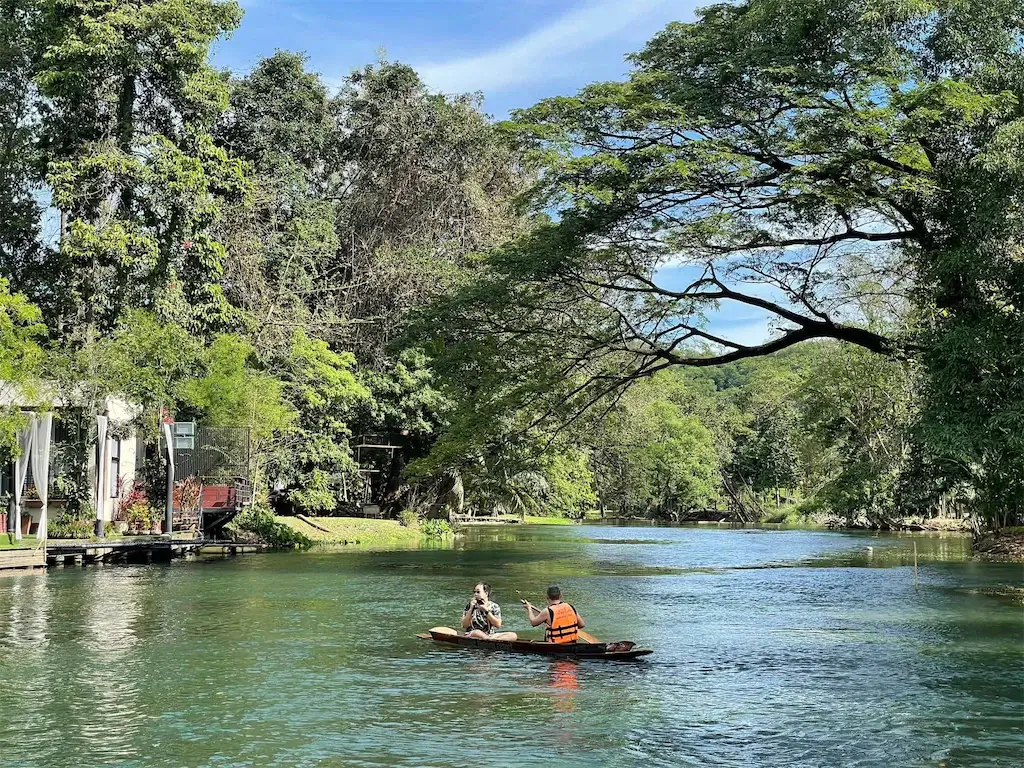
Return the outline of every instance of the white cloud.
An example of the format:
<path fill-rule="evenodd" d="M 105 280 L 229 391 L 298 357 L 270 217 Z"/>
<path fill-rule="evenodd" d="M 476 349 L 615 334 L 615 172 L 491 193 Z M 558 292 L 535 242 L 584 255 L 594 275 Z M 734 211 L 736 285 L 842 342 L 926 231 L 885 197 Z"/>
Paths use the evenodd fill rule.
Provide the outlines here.
<path fill-rule="evenodd" d="M 562 15 L 547 26 L 530 33 L 492 52 L 433 64 L 421 64 L 415 67 L 425 82 L 432 88 L 445 92 L 491 91 L 546 79 L 551 75 L 554 62 L 606 40 L 627 29 L 645 15 L 667 4 L 671 0 L 604 0 Z M 690 11 L 699 3 L 687 2 L 684 8 L 675 9 L 679 17 Z"/>

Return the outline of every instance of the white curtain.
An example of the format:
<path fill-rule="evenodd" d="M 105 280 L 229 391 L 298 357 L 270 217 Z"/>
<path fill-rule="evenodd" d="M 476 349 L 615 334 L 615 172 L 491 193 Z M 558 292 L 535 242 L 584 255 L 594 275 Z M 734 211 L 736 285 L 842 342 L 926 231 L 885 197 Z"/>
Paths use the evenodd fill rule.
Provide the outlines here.
<path fill-rule="evenodd" d="M 108 417 L 100 415 L 97 419 L 97 458 L 95 506 L 97 526 L 97 533 L 102 532 L 103 510 L 103 503 L 105 499 L 105 480 L 107 472 L 106 463 L 107 451 L 106 447 L 107 437 Z"/>
<path fill-rule="evenodd" d="M 34 415 L 32 422 L 32 451 L 31 466 L 36 488 L 41 502 L 41 510 L 37 536 L 41 540 L 47 538 L 49 465 L 52 424 L 52 412 Z"/>
<path fill-rule="evenodd" d="M 21 532 L 23 498 L 29 463 L 32 440 L 32 427 L 31 422 L 19 433 L 18 438 L 20 453 L 15 462 L 14 493 L 15 508 L 14 513 L 14 531 L 16 540 L 22 539 L 22 530 Z"/>

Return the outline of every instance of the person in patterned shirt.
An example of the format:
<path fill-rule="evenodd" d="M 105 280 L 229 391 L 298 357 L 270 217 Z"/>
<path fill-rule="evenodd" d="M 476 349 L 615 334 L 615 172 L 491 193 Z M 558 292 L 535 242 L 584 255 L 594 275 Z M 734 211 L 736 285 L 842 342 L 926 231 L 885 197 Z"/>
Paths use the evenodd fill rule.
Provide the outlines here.
<path fill-rule="evenodd" d="M 473 598 L 467 603 L 463 613 L 461 623 L 463 628 L 466 632 L 466 636 L 481 639 L 509 641 L 518 639 L 515 632 L 499 632 L 502 623 L 500 606 L 491 600 L 491 585 L 484 583 L 476 583 Z"/>

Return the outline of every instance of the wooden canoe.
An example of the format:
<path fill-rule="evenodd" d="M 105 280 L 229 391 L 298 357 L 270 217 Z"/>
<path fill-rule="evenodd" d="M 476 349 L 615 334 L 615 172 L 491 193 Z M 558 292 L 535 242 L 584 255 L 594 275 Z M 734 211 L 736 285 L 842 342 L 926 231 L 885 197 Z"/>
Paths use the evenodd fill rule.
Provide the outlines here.
<path fill-rule="evenodd" d="M 523 640 L 507 641 L 473 638 L 458 633 L 439 631 L 433 629 L 426 633 L 417 634 L 418 638 L 465 647 L 504 652 L 545 655 L 563 658 L 575 658 L 621 660 L 632 660 L 654 653 L 649 649 L 638 648 L 632 641 L 589 643 L 582 642 L 559 644 L 539 641 Z"/>

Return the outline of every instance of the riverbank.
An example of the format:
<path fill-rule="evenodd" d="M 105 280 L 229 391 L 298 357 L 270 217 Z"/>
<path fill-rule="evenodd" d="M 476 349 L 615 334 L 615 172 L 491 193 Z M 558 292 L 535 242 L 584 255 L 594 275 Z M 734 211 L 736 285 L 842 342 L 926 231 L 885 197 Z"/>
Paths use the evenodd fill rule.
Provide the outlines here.
<path fill-rule="evenodd" d="M 989 560 L 1013 562 L 1024 562 L 1024 527 L 1011 527 L 984 536 L 974 543 L 974 551 L 976 556 Z"/>
<path fill-rule="evenodd" d="M 335 546 L 344 546 L 357 545 L 369 547 L 410 546 L 417 544 L 423 536 L 418 530 L 400 525 L 399 521 L 342 517 L 309 517 L 305 520 L 290 516 L 275 516 L 275 521 L 308 538 L 316 545 Z"/>
<path fill-rule="evenodd" d="M 534 516 L 527 515 L 524 519 L 524 524 L 535 525 L 579 525 L 581 521 L 563 517 L 556 517 Z"/>
<path fill-rule="evenodd" d="M 416 528 L 407 527 L 395 520 L 369 519 L 344 517 L 275 516 L 274 521 L 311 540 L 315 545 L 330 546 L 358 546 L 370 548 L 404 547 L 417 545 L 426 540 L 436 540 L 442 537 L 428 535 Z M 562 526 L 578 524 L 579 522 L 566 518 L 539 516 L 526 516 L 523 522 L 529 525 Z M 473 520 L 472 525 L 486 525 L 490 522 L 485 517 Z"/>

